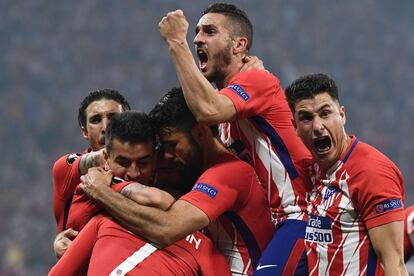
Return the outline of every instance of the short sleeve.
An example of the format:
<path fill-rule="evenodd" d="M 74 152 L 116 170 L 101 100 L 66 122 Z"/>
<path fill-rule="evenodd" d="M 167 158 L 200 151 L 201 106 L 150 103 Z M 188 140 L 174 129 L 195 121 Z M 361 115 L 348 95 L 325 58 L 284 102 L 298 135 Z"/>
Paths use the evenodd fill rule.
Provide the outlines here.
<path fill-rule="evenodd" d="M 194 186 L 191 191 L 180 198 L 190 203 L 200 209 L 209 217 L 210 221 L 214 221 L 223 213 L 231 209 L 237 199 L 237 191 L 224 183 L 220 181 L 202 178 L 201 177 Z"/>
<path fill-rule="evenodd" d="M 366 163 L 368 168 L 364 171 L 359 172 L 356 176 L 354 181 L 358 183 L 354 199 L 356 202 L 358 208 L 361 212 L 362 219 L 368 229 L 396 221 L 404 220 L 404 209 L 403 205 L 404 193 L 402 176 L 398 168 L 389 161 L 385 159 L 377 159 Z"/>
<path fill-rule="evenodd" d="M 79 165 L 81 154 L 74 153 L 63 156 L 56 161 L 53 167 L 54 196 L 61 199 L 65 199 L 71 196 L 75 190 L 76 186 L 80 183 Z"/>
<path fill-rule="evenodd" d="M 217 92 L 230 98 L 234 105 L 237 113 L 237 119 L 239 120 L 249 118 L 264 113 L 272 108 L 273 105 L 277 102 L 275 98 L 276 94 L 284 93 L 277 78 L 268 72 L 259 70 L 248 70 L 250 71 L 239 72 L 231 81 L 229 85 Z"/>

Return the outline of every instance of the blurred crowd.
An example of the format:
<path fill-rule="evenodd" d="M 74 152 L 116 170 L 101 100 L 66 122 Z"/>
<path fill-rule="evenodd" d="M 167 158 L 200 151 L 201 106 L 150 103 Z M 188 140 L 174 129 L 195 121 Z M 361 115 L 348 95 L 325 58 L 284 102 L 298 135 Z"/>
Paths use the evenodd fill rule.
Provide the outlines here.
<path fill-rule="evenodd" d="M 0 52 L 0 115 L 3 122 L 0 126 L 1 150 L 3 158 L 0 173 L 0 275 L 45 275 L 55 261 L 52 251 L 52 241 L 57 232 L 52 212 L 52 181 L 51 170 L 55 159 L 69 152 L 80 152 L 86 147 L 77 125 L 77 110 L 80 102 L 89 92 L 98 88 L 114 88 L 121 91 L 135 109 L 148 111 L 165 91 L 179 84 L 166 46 L 158 33 L 158 23 L 167 11 L 182 8 L 190 22 L 189 39 L 193 37 L 195 23 L 210 1 L 173 0 L 111 1 L 107 0 L 67 1 L 40 0 L 36 1 L 6 0 L 0 2 Z M 387 0 L 347 1 L 284 1 L 280 0 L 250 1 L 232 1 L 248 12 L 255 29 L 252 54 L 260 56 L 267 68 L 279 77 L 284 87 L 301 74 L 315 72 L 328 73 L 337 81 L 347 113 L 348 130 L 388 155 L 401 169 L 405 177 L 407 205 L 414 203 L 414 172 L 410 169 L 414 158 L 414 125 L 409 122 L 414 116 L 414 100 L 411 77 L 414 70 L 414 18 L 411 13 L 414 8 L 413 1 L 399 1 L 398 5 Z"/>

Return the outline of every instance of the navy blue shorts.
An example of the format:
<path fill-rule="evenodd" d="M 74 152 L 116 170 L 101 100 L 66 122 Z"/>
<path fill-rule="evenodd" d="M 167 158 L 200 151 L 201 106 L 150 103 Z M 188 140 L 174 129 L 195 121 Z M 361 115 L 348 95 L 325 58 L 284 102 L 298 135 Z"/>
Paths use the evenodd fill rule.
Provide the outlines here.
<path fill-rule="evenodd" d="M 308 270 L 305 246 L 304 240 L 307 223 L 306 221 L 296 220 L 287 220 L 278 224 L 277 229 L 271 241 L 263 253 L 258 264 L 253 273 L 254 276 L 265 276 L 270 275 L 274 276 L 279 275 L 287 276 L 292 275 L 308 275 Z"/>

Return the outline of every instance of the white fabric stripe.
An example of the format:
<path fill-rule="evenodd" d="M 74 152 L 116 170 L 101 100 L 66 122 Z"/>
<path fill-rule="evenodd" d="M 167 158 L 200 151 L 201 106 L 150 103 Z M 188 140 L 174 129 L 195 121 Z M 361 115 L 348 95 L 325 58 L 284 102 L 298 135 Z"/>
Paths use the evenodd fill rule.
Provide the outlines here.
<path fill-rule="evenodd" d="M 232 275 L 245 275 L 243 270 L 248 269 L 250 263 L 245 265 L 239 250 L 237 246 L 237 230 L 234 225 L 235 224 L 230 223 L 232 227 L 233 237 L 231 237 L 226 229 L 222 223 L 220 223 L 220 219 L 218 219 L 210 223 L 207 227 L 209 234 L 214 244 L 222 253 L 226 258 L 229 264 Z"/>
<path fill-rule="evenodd" d="M 318 271 L 319 271 L 318 275 L 322 275 L 329 276 L 329 271 L 327 270 L 329 258 L 328 260 L 328 245 L 324 244 L 317 244 L 316 247 L 316 251 L 319 257 L 319 261 Z"/>
<path fill-rule="evenodd" d="M 349 259 L 347 265 L 344 261 L 344 267 L 346 270 L 346 274 L 342 274 L 345 275 L 350 275 L 348 276 L 357 275 L 362 275 L 364 274 L 360 272 L 360 251 L 363 245 L 369 236 L 365 235 L 362 241 L 360 241 L 355 251 L 355 253 L 352 257 L 352 259 Z M 364 269 L 364 271 L 367 267 L 368 262 L 366 262 Z M 359 236 L 358 239 L 359 241 Z"/>
<path fill-rule="evenodd" d="M 275 183 L 280 196 L 282 200 L 282 206 L 287 207 L 295 203 L 295 194 L 289 177 L 286 170 L 278 156 L 274 151 L 270 143 L 269 143 L 263 139 L 259 132 L 251 122 L 245 119 L 240 121 L 239 122 L 240 129 L 245 137 L 247 138 L 250 145 L 255 145 L 253 147 L 260 159 L 269 174 L 271 173 L 271 178 Z M 271 185 L 271 180 L 270 183 L 263 183 L 268 186 Z M 288 210 L 284 210 L 288 213 Z"/>
<path fill-rule="evenodd" d="M 135 252 L 123 262 L 114 269 L 110 274 L 110 276 L 123 276 L 134 268 L 140 263 L 143 261 L 154 252 L 158 249 L 152 245 L 148 243 L 147 243 L 137 251 Z"/>
<path fill-rule="evenodd" d="M 343 269 L 347 271 L 344 275 L 360 275 L 360 251 L 361 247 L 366 240 L 366 234 L 361 242 L 360 237 L 360 226 L 358 222 L 359 218 L 355 214 L 355 209 L 352 202 L 350 197 L 350 193 L 348 183 L 349 176 L 346 171 L 343 171 L 340 176 L 339 187 L 344 193 L 338 207 L 341 210 L 347 210 L 343 214 L 340 219 L 341 223 L 341 230 L 343 238 Z"/>

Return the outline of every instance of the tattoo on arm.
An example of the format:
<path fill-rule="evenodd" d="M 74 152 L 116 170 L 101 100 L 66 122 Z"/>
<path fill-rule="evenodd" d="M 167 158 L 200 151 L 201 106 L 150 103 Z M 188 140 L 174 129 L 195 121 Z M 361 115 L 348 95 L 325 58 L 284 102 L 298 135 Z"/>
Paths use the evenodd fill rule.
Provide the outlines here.
<path fill-rule="evenodd" d="M 100 154 L 95 152 L 91 152 L 82 156 L 79 163 L 79 174 L 82 175 L 86 174 L 87 173 L 89 168 L 95 167 L 100 165 Z"/>
<path fill-rule="evenodd" d="M 138 183 L 135 183 L 131 184 L 122 189 L 121 193 L 125 196 L 125 197 L 130 198 L 132 192 L 142 190 L 148 188 L 148 186 Z"/>

